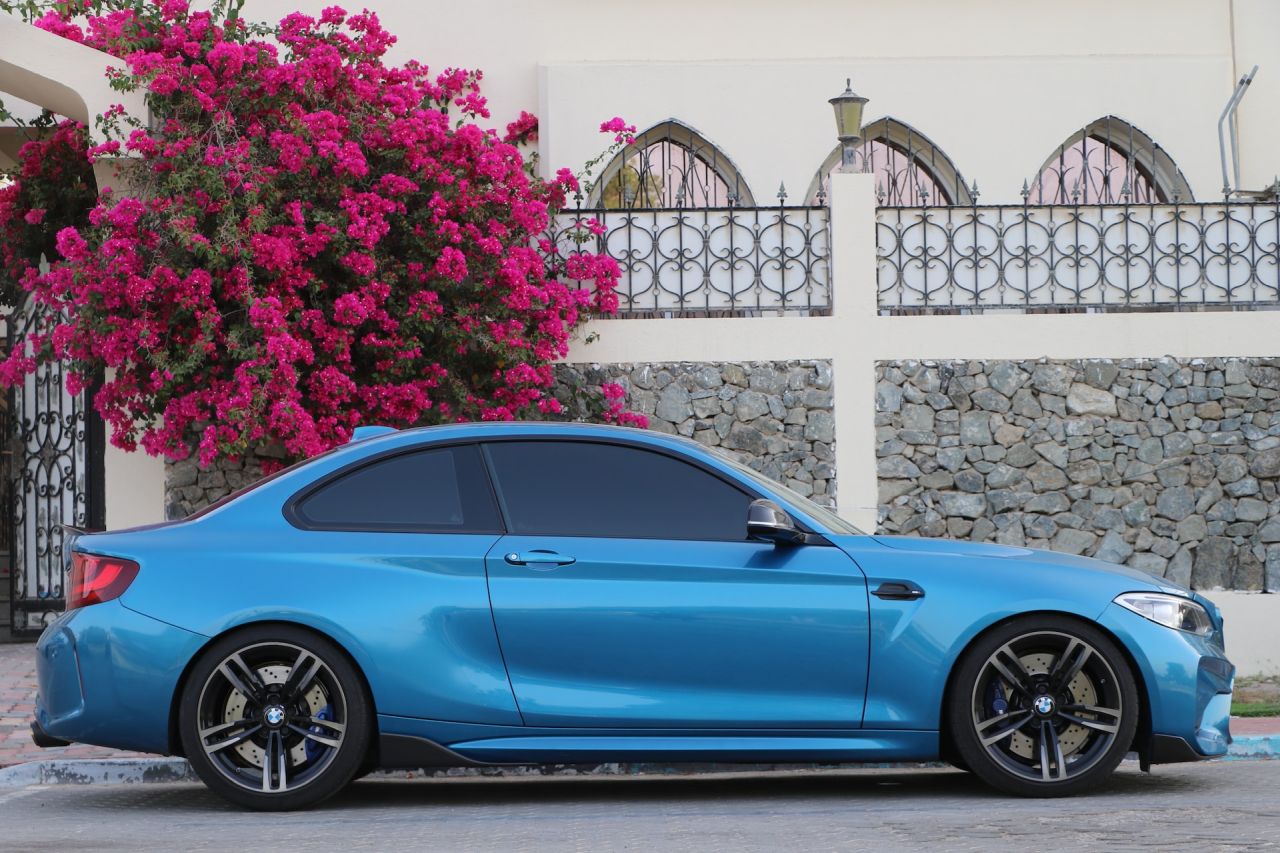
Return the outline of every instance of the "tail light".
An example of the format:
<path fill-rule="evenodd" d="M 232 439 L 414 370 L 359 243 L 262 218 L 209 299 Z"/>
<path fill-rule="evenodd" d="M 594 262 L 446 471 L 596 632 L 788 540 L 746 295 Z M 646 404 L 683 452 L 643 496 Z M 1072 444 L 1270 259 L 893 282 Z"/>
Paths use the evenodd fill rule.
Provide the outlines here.
<path fill-rule="evenodd" d="M 135 562 L 120 558 L 73 552 L 70 581 L 68 589 L 66 609 L 70 610 L 89 605 L 109 601 L 118 597 L 129 587 L 139 571 L 139 565 Z"/>

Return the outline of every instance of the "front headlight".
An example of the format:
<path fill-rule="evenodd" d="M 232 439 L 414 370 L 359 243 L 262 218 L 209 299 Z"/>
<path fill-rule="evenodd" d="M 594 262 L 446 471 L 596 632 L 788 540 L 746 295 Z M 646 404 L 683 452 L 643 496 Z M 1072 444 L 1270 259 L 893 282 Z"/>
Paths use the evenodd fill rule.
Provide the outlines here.
<path fill-rule="evenodd" d="M 1152 621 L 1171 628 L 1203 636 L 1209 635 L 1213 630 L 1213 624 L 1205 608 L 1196 602 L 1182 597 L 1160 593 L 1148 592 L 1133 592 L 1119 595 L 1113 600 L 1118 604 Z"/>

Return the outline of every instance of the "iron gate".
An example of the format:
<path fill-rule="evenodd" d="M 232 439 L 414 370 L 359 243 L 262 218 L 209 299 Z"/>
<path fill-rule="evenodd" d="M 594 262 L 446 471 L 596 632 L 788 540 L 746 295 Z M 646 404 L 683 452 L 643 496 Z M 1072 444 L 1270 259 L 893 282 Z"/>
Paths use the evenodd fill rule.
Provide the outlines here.
<path fill-rule="evenodd" d="M 103 528 L 103 423 L 86 401 L 86 394 L 72 396 L 66 389 L 62 364 L 41 366 L 22 386 L 10 389 L 4 426 L 7 439 L 3 498 L 8 509 L 7 526 L 11 628 L 14 637 L 36 636 L 65 606 L 61 524 L 98 529 Z M 41 307 L 29 307 L 7 322 L 9 347 L 40 319 Z"/>

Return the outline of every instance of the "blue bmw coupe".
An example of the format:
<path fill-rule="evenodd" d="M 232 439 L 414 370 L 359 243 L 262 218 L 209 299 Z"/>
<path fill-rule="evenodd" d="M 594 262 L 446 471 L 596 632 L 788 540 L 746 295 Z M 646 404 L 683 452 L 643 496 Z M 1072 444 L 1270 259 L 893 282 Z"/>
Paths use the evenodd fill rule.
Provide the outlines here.
<path fill-rule="evenodd" d="M 1183 587 L 1132 569 L 1079 557 L 985 544 L 865 535 L 823 507 L 686 439 L 638 430 L 585 425 L 509 423 L 408 429 L 365 428 L 346 445 L 278 473 L 182 521 L 124 531 L 67 536 L 68 608 L 39 639 L 35 739 L 43 745 L 78 742 L 186 757 L 211 790 L 249 809 L 292 809 L 315 805 L 372 768 L 592 762 L 842 762 L 946 759 L 1006 793 L 1061 796 L 1096 786 L 1133 749 L 1145 766 L 1224 754 L 1234 668 L 1225 657 L 1221 617 L 1213 604 Z"/>

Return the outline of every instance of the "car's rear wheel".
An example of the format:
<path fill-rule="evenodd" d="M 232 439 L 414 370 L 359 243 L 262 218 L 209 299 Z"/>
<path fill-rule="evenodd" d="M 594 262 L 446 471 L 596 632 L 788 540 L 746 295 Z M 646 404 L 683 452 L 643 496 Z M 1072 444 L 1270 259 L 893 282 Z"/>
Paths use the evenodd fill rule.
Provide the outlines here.
<path fill-rule="evenodd" d="M 971 771 L 996 788 L 1023 796 L 1063 796 L 1086 790 L 1110 774 L 1128 751 L 1136 730 L 1140 710 L 1136 684 L 1126 658 L 1106 635 L 1082 622 L 1065 617 L 1047 616 L 1019 619 L 1002 626 L 975 643 L 961 659 L 948 704 L 948 725 L 959 755 Z"/>
<path fill-rule="evenodd" d="M 258 810 L 287 810 L 311 807 L 340 791 L 356 774 L 368 751 L 371 727 L 370 703 L 356 668 L 332 642 L 303 629 L 279 624 L 250 628 L 220 640 L 206 650 L 188 677 L 179 709 L 179 728 L 186 755 L 194 770 L 210 789 L 234 803 Z"/>

